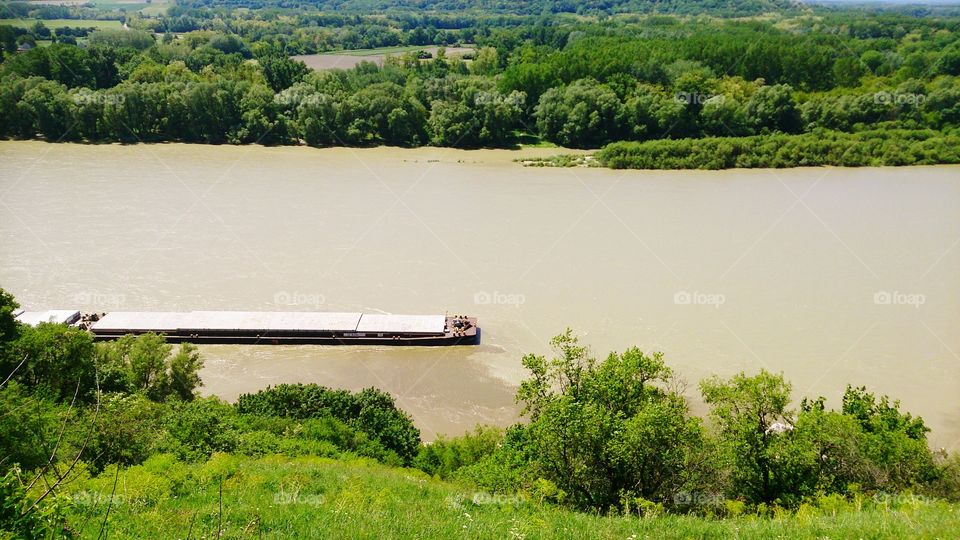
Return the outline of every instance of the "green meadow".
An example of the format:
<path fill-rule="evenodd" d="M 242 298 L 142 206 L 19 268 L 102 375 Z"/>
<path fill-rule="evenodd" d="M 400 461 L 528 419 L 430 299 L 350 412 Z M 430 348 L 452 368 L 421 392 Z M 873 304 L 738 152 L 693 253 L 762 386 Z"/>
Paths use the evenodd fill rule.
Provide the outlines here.
<path fill-rule="evenodd" d="M 594 538 L 739 538 L 743 539 L 792 538 L 952 538 L 960 529 L 960 506 L 915 496 L 867 497 L 850 501 L 826 496 L 814 504 L 804 504 L 796 512 L 779 511 L 771 516 L 743 515 L 723 519 L 691 515 L 602 515 L 574 512 L 521 496 L 495 495 L 434 479 L 419 470 L 389 467 L 367 459 L 339 460 L 316 457 L 266 456 L 255 458 L 216 453 L 206 462 L 186 464 L 168 455 L 155 455 L 140 465 L 119 470 L 111 466 L 97 477 L 82 476 L 57 497 L 70 509 L 68 523 L 81 538 L 96 538 L 105 533 L 116 538 L 407 538 L 436 539 L 463 538 L 583 538 L 585 533 Z"/>

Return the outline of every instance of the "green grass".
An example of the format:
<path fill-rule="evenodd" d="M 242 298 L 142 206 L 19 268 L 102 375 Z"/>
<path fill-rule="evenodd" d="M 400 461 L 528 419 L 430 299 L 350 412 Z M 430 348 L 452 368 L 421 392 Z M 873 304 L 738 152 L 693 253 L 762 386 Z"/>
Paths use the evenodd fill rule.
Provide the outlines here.
<path fill-rule="evenodd" d="M 151 5 L 146 5 L 142 8 L 138 10 L 140 14 L 151 17 L 157 17 L 166 13 L 167 9 L 170 7 L 168 4 L 157 4 L 155 3 Z"/>
<path fill-rule="evenodd" d="M 144 14 L 157 14 L 164 13 L 169 6 L 172 0 L 154 0 L 148 4 L 145 0 L 131 1 L 109 0 L 90 0 L 99 10 L 113 11 L 124 10 L 128 12 L 133 12 L 138 11 Z"/>
<path fill-rule="evenodd" d="M 42 21 L 45 26 L 51 30 L 61 27 L 71 27 L 105 29 L 120 29 L 122 25 L 119 21 L 113 20 L 70 19 L 47 19 Z M 30 28 L 36 23 L 38 19 L 0 19 L 0 25 L 9 25 L 24 28 Z"/>
<path fill-rule="evenodd" d="M 766 518 L 751 516 L 723 520 L 688 516 L 664 515 L 653 517 L 621 516 L 607 517 L 577 513 L 515 497 L 480 496 L 464 487 L 435 480 L 416 470 L 391 468 L 364 460 L 340 461 L 323 458 L 268 456 L 261 459 L 218 454 L 205 463 L 185 465 L 168 456 L 156 455 L 142 465 L 120 471 L 107 525 L 110 535 L 117 538 L 216 538 L 220 529 L 223 538 L 563 538 L 775 538 L 950 538 L 960 529 L 960 506 L 908 497 L 901 503 L 866 501 L 858 512 L 853 503 L 841 503 L 842 509 L 827 510 L 808 507 L 794 515 Z M 69 483 L 58 499 L 67 504 L 70 525 L 83 538 L 97 538 L 111 495 L 116 469 L 109 469 L 96 478 L 85 477 Z"/>

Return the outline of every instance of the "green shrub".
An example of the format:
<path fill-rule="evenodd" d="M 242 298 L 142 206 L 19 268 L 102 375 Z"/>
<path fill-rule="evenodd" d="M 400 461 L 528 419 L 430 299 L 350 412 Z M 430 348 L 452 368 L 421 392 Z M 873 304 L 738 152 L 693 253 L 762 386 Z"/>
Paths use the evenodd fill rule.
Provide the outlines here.
<path fill-rule="evenodd" d="M 896 165 L 947 164 L 960 163 L 960 137 L 931 130 L 904 130 L 900 129 L 844 133 L 833 131 L 824 131 L 795 135 L 776 134 L 745 137 L 716 137 L 693 139 L 659 140 L 643 142 L 620 142 L 609 144 L 597 153 L 596 158 L 602 166 L 620 169 L 716 169 L 739 168 L 778 168 L 808 166 L 845 166 L 850 167 Z"/>
<path fill-rule="evenodd" d="M 422 446 L 413 462 L 413 466 L 433 475 L 443 478 L 450 478 L 455 471 L 465 466 L 469 466 L 494 453 L 504 438 L 504 430 L 500 428 L 478 425 L 472 433 L 467 433 L 459 437 L 449 439 L 442 437 L 433 442 Z"/>
<path fill-rule="evenodd" d="M 236 428 L 236 413 L 232 406 L 214 397 L 207 397 L 188 402 L 176 402 L 169 407 L 163 420 L 166 436 L 160 443 L 160 450 L 173 453 L 183 460 L 197 460 L 206 459 L 215 452 L 229 452 L 234 450 L 238 443 L 239 434 Z"/>
<path fill-rule="evenodd" d="M 142 395 L 107 394 L 103 396 L 98 410 L 94 408 L 86 410 L 82 425 L 77 426 L 78 431 L 90 428 L 92 432 L 85 455 L 94 470 L 98 471 L 110 464 L 135 465 L 140 464 L 156 451 L 166 433 L 164 421 L 169 408 L 151 401 Z"/>
<path fill-rule="evenodd" d="M 603 361 L 594 360 L 569 330 L 550 341 L 557 355 L 551 359 L 533 355 L 524 356 L 523 363 L 532 375 L 521 383 L 517 396 L 531 422 L 525 428 L 524 455 L 533 474 L 553 482 L 568 495 L 568 501 L 579 508 L 608 509 L 622 506 L 623 501 L 641 498 L 655 504 L 673 504 L 676 493 L 691 483 L 702 485 L 704 480 L 690 475 L 697 470 L 686 466 L 703 449 L 704 435 L 699 419 L 689 417 L 685 398 L 669 388 L 673 373 L 665 364 L 661 353 L 646 354 L 633 347 L 621 354 L 612 353 Z"/>
<path fill-rule="evenodd" d="M 344 390 L 334 390 L 314 384 L 283 384 L 252 394 L 241 395 L 236 406 L 238 413 L 299 419 L 319 418 L 329 416 L 362 432 L 385 449 L 395 453 L 403 463 L 409 463 L 416 455 L 420 441 L 420 434 L 407 413 L 397 408 L 392 397 L 382 391 L 371 388 L 355 393 Z"/>
<path fill-rule="evenodd" d="M 22 326 L 20 335 L 14 344 L 14 357 L 26 361 L 14 372 L 12 368 L 8 373 L 12 373 L 15 379 L 37 391 L 41 391 L 59 401 L 71 401 L 75 396 L 82 401 L 91 401 L 95 399 L 96 385 L 96 369 L 94 363 L 94 344 L 90 334 L 82 330 L 59 324 L 42 323 L 35 327 Z"/>
<path fill-rule="evenodd" d="M 55 502 L 45 501 L 29 512 L 27 511 L 32 505 L 35 499 L 28 497 L 27 492 L 20 479 L 21 470 L 17 467 L 13 467 L 6 470 L 0 478 L 0 538 L 21 539 L 29 539 L 53 537 L 64 529 L 63 524 L 64 520 L 62 510 Z"/>
<path fill-rule="evenodd" d="M 31 394 L 28 388 L 14 381 L 9 381 L 0 391 L 0 455 L 7 466 L 16 464 L 29 471 L 47 463 L 54 449 L 48 439 L 52 434 L 57 432 L 65 422 L 71 427 L 76 421 L 77 414 L 69 412 L 66 406 L 57 403 L 51 399 Z M 71 436 L 58 452 L 60 456 L 71 454 Z"/>

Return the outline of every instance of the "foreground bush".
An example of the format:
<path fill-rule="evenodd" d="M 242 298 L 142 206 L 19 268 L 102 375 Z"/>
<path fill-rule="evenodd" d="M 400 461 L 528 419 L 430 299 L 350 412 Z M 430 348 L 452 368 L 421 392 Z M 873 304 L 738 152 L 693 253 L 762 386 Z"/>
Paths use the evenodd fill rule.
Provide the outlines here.
<path fill-rule="evenodd" d="M 495 427 L 478 425 L 472 433 L 468 433 L 460 437 L 450 438 L 441 437 L 437 440 L 421 447 L 413 462 L 413 466 L 429 474 L 438 476 L 445 479 L 451 477 L 456 470 L 475 464 L 493 454 L 502 443 L 505 435 L 505 430 Z"/>
<path fill-rule="evenodd" d="M 742 372 L 728 379 L 710 378 L 701 383 L 702 398 L 711 408 L 708 426 L 692 415 L 660 353 L 646 354 L 634 348 L 597 361 L 569 330 L 551 341 L 557 353 L 553 359 L 528 354 L 523 361 L 531 376 L 521 384 L 516 396 L 530 422 L 509 428 L 502 437 L 480 431 L 425 448 L 414 463 L 427 472 L 499 493 L 524 492 L 536 500 L 560 502 L 585 511 L 632 510 L 645 514 L 669 511 L 727 515 L 773 508 L 798 508 L 826 495 L 848 500 L 863 494 L 921 493 L 927 496 L 959 497 L 960 471 L 957 460 L 930 451 L 923 420 L 900 410 L 899 403 L 884 396 L 878 397 L 861 388 L 847 387 L 840 410 L 828 410 L 824 398 L 802 401 L 799 412 L 790 408 L 792 387 L 781 375 L 762 371 L 754 376 Z"/>
<path fill-rule="evenodd" d="M 407 413 L 397 408 L 393 399 L 389 394 L 373 388 L 354 393 L 344 390 L 334 390 L 314 384 L 283 384 L 252 394 L 241 395 L 236 406 L 238 412 L 245 414 L 272 416 L 295 419 L 305 419 L 329 416 L 347 424 L 364 433 L 397 455 L 402 462 L 408 463 L 416 456 L 420 441 L 420 433 Z"/>

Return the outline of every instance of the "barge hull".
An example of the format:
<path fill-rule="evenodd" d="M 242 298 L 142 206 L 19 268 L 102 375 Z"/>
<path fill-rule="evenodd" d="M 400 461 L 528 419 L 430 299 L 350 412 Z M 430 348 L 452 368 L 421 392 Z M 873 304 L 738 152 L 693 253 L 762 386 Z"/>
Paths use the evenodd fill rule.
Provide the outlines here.
<path fill-rule="evenodd" d="M 346 337 L 299 335 L 276 336 L 266 335 L 190 335 L 164 334 L 167 343 L 220 344 L 255 345 L 328 345 L 332 346 L 347 345 L 394 346 L 432 346 L 478 345 L 480 341 L 480 329 L 472 335 L 462 336 L 393 337 Z M 127 333 L 94 334 L 94 341 L 107 341 L 119 339 L 129 334 L 142 334 L 147 332 L 131 332 Z"/>
<path fill-rule="evenodd" d="M 126 335 L 153 333 L 164 335 L 167 341 L 173 343 L 188 342 L 200 344 L 277 344 L 420 346 L 476 345 L 480 342 L 480 331 L 475 318 L 463 316 L 427 315 L 397 315 L 348 313 L 292 312 L 194 311 L 190 312 L 114 312 L 81 318 L 80 325 L 91 332 L 97 341 L 120 339 Z"/>

